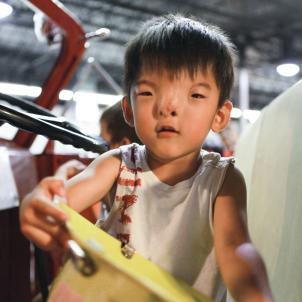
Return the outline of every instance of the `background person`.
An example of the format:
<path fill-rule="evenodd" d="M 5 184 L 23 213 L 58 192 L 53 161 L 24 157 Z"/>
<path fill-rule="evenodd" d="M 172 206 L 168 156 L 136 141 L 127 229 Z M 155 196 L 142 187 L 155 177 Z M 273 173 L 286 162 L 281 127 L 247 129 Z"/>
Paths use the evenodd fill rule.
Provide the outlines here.
<path fill-rule="evenodd" d="M 134 128 L 128 125 L 125 121 L 121 104 L 121 100 L 113 105 L 105 109 L 102 114 L 99 121 L 100 131 L 100 135 L 108 144 L 110 150 L 126 144 L 135 143 L 142 144 L 136 133 Z M 86 166 L 81 162 L 77 160 L 71 160 L 60 166 L 56 172 L 56 176 L 62 177 L 64 179 L 68 179 L 83 171 Z"/>
<path fill-rule="evenodd" d="M 135 128 L 128 125 L 125 121 L 121 104 L 121 100 L 115 104 L 105 110 L 102 114 L 100 120 L 100 130 L 101 128 L 100 136 L 109 143 L 109 150 L 116 148 L 120 146 L 125 145 L 132 143 L 136 143 L 141 144 L 141 142 L 136 133 Z"/>

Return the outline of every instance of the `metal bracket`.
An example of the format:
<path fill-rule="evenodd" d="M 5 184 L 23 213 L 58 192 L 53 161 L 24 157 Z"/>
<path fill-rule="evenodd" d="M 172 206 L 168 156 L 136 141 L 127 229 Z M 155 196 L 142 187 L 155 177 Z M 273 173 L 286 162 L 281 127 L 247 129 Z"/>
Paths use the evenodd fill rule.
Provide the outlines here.
<path fill-rule="evenodd" d="M 97 270 L 97 268 L 94 262 L 85 250 L 82 249 L 76 241 L 72 240 L 68 240 L 67 244 L 69 248 L 69 252 L 71 257 L 71 259 L 76 269 L 83 275 L 89 277 L 87 276 L 92 276 Z"/>
<path fill-rule="evenodd" d="M 121 249 L 121 253 L 128 259 L 131 259 L 135 253 L 136 251 L 131 245 L 122 243 Z"/>

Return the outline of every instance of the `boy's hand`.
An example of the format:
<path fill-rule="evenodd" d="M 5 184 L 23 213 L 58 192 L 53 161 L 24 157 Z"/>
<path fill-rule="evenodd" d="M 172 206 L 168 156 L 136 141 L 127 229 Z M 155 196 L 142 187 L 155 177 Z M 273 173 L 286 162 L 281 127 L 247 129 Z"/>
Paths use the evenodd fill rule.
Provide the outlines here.
<path fill-rule="evenodd" d="M 52 201 L 55 195 L 60 196 L 64 198 L 65 196 L 64 181 L 54 178 L 49 177 L 42 180 L 35 189 L 22 200 L 20 207 L 19 215 L 21 230 L 25 236 L 36 244 L 36 245 L 45 250 L 52 250 L 58 247 L 66 248 L 66 243 L 69 236 L 64 224 L 68 219 L 67 215 L 55 205 Z"/>

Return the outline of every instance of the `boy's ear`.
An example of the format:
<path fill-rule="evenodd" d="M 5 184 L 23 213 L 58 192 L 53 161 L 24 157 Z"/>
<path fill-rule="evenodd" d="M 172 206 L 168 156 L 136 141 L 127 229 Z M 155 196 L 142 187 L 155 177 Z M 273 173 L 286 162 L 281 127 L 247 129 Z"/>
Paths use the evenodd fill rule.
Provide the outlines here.
<path fill-rule="evenodd" d="M 224 129 L 227 125 L 230 119 L 231 113 L 233 106 L 231 101 L 227 99 L 221 107 L 217 109 L 216 114 L 212 123 L 212 127 L 211 128 L 214 132 L 218 132 Z"/>
<path fill-rule="evenodd" d="M 129 101 L 128 101 L 126 96 L 124 96 L 122 100 L 122 107 L 124 118 L 127 124 L 132 127 L 134 126 L 133 116 L 133 112 Z"/>

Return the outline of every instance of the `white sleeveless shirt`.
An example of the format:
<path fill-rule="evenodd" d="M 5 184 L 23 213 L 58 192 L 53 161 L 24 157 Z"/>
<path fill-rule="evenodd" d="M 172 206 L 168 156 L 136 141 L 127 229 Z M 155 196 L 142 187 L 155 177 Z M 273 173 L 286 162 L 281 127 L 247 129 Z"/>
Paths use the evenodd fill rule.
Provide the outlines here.
<path fill-rule="evenodd" d="M 223 158 L 217 153 L 211 153 L 201 150 L 202 162 L 197 171 L 191 178 L 180 182 L 173 186 L 161 182 L 147 165 L 145 146 L 133 144 L 120 147 L 122 160 L 114 199 L 111 204 L 111 210 L 107 219 L 102 226 L 104 230 L 122 241 L 130 244 L 140 254 L 158 265 L 176 277 L 181 279 L 217 301 L 223 301 L 225 294 L 225 289 L 223 285 L 217 268 L 213 243 L 213 231 L 212 222 L 214 202 L 224 179 L 229 164 L 234 162 L 234 158 Z"/>

